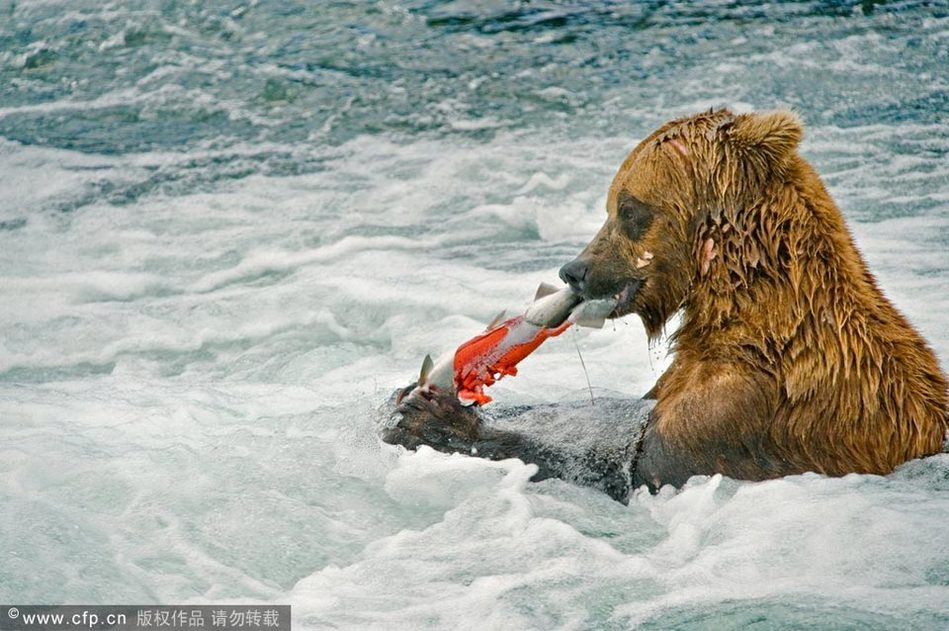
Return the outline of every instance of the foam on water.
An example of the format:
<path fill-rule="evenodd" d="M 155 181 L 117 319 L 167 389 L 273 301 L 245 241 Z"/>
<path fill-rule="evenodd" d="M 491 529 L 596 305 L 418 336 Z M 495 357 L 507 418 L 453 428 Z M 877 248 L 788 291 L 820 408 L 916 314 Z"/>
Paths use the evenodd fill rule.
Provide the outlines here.
<path fill-rule="evenodd" d="M 10 8 L 0 24 L 0 516 L 0 602 L 290 602 L 298 628 L 747 628 L 939 628 L 949 625 L 949 455 L 908 463 L 892 476 L 796 477 L 758 483 L 699 477 L 679 492 L 637 493 L 628 507 L 562 482 L 529 483 L 533 466 L 395 449 L 376 438 L 377 409 L 394 389 L 412 380 L 425 353 L 438 354 L 477 333 L 499 310 L 520 311 L 597 230 L 612 174 L 637 139 L 668 118 L 717 103 L 748 109 L 795 104 L 810 124 L 802 150 L 823 176 L 885 291 L 930 341 L 944 367 L 949 367 L 949 125 L 944 117 L 946 17 L 919 2 L 828 8 L 821 4 L 681 5 L 417 3 L 312 9 L 278 5 L 99 7 L 97 3 L 38 3 Z M 661 344 L 650 349 L 635 317 L 596 330 L 580 330 L 548 342 L 491 392 L 501 406 L 588 397 L 578 345 L 596 395 L 636 396 L 648 390 L 669 360 Z"/>

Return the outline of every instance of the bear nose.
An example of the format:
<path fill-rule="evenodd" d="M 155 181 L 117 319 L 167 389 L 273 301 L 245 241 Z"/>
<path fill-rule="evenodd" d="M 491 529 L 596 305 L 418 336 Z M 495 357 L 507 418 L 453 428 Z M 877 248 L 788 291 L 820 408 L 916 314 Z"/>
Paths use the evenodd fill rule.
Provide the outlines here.
<path fill-rule="evenodd" d="M 581 258 L 577 258 L 561 267 L 559 274 L 560 278 L 566 283 L 570 285 L 574 291 L 581 293 L 585 287 L 585 281 L 589 271 L 589 263 Z"/>

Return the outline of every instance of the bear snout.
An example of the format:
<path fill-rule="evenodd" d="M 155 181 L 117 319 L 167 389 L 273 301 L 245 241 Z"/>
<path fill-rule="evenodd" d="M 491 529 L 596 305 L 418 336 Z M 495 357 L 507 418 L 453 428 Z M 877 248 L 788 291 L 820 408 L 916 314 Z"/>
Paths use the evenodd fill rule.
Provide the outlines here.
<path fill-rule="evenodd" d="M 581 257 L 577 258 L 561 267 L 559 274 L 560 278 L 572 288 L 576 292 L 582 294 L 586 286 L 586 280 L 589 274 L 590 262 Z"/>

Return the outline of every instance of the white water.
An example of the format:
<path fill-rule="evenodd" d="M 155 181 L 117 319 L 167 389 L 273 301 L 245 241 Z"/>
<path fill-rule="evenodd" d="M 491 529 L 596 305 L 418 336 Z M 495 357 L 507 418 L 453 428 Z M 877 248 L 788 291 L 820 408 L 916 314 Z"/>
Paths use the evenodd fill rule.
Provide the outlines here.
<path fill-rule="evenodd" d="M 163 128 L 100 141 L 82 128 L 76 148 L 57 137 L 76 96 L 30 101 L 10 92 L 0 109 L 0 438 L 0 601 L 27 603 L 196 603 L 265 601 L 292 604 L 296 628 L 735 628 L 932 629 L 949 626 L 949 454 L 910 463 L 891 476 L 797 477 L 760 483 L 696 478 L 682 491 L 638 495 L 625 507 L 596 492 L 555 481 L 528 483 L 533 468 L 516 461 L 498 463 L 381 445 L 375 434 L 376 410 L 394 389 L 412 380 L 425 353 L 437 354 L 470 337 L 501 309 L 520 310 L 597 229 L 612 173 L 636 140 L 658 122 L 714 103 L 766 108 L 795 95 L 760 85 L 759 74 L 774 66 L 808 86 L 808 58 L 824 49 L 801 47 L 793 73 L 777 53 L 750 49 L 744 84 L 729 85 L 735 63 L 715 56 L 671 79 L 642 79 L 646 95 L 670 89 L 665 97 L 634 102 L 636 117 L 623 122 L 629 103 L 612 101 L 609 90 L 567 115 L 516 121 L 509 110 L 477 113 L 443 101 L 447 133 L 372 133 L 349 120 L 349 135 L 332 141 L 266 132 L 290 119 L 285 109 L 254 113 L 212 91 L 204 107 L 228 111 L 219 133 L 238 137 L 166 147 Z M 899 27 L 893 41 L 875 32 L 836 33 L 837 77 L 892 72 L 876 92 L 857 83 L 864 114 L 847 117 L 846 91 L 813 93 L 803 152 L 821 172 L 886 293 L 931 342 L 944 368 L 949 367 L 949 123 L 932 110 L 896 118 L 905 85 L 945 83 L 886 65 L 912 42 L 946 42 L 945 19 L 902 26 L 896 14 L 873 28 Z M 499 405 L 583 398 L 587 388 L 574 343 L 580 346 L 595 392 L 635 397 L 650 387 L 668 360 L 661 348 L 648 349 L 639 321 L 631 317 L 601 331 L 571 332 L 548 343 L 491 392 Z M 161 110 L 182 99 L 172 81 L 153 90 L 142 82 L 77 107 L 94 112 L 131 101 Z M 0 59 L 10 73 L 25 62 L 11 52 Z M 245 120 L 265 131 L 241 140 Z"/>

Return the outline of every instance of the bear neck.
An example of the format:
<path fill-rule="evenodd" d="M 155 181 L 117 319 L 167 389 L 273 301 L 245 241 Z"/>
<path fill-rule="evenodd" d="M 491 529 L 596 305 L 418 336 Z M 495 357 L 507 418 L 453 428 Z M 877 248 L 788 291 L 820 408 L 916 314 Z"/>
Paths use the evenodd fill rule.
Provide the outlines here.
<path fill-rule="evenodd" d="M 718 200 L 705 214 L 705 221 L 698 226 L 695 244 L 696 275 L 684 306 L 684 323 L 676 340 L 678 349 L 700 348 L 707 353 L 719 344 L 729 357 L 739 356 L 768 368 L 779 365 L 803 330 L 816 337 L 807 343 L 822 345 L 831 340 L 839 347 L 841 336 L 850 338 L 843 343 L 860 344 L 854 332 L 873 310 L 895 312 L 877 288 L 853 242 L 840 213 L 817 176 L 805 163 L 800 171 L 769 186 L 761 193 Z M 712 259 L 703 271 L 702 266 L 707 241 L 713 241 Z"/>

